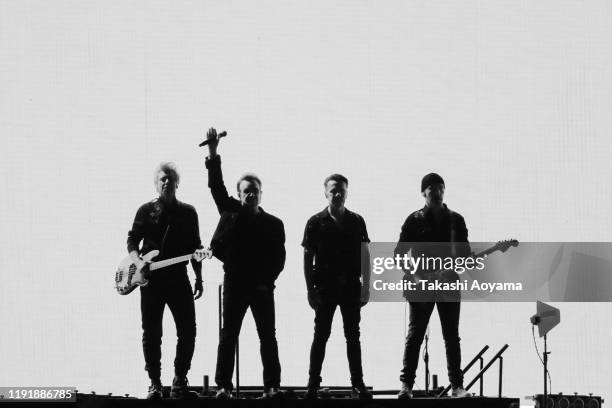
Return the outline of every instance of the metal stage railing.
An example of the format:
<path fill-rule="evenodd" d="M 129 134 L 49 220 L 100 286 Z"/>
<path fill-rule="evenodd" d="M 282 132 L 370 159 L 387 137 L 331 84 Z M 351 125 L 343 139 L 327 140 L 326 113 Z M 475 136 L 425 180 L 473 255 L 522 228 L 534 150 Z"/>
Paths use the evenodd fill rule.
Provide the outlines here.
<path fill-rule="evenodd" d="M 462 370 L 462 374 L 465 374 L 478 360 L 480 363 L 480 368 L 482 371 L 483 365 L 483 359 L 482 355 L 489 349 L 489 345 L 485 345 L 467 365 Z M 437 395 L 437 397 L 442 397 L 447 394 L 451 387 L 450 383 L 446 388 Z M 480 396 L 483 396 L 483 379 L 481 375 L 480 380 Z"/>
<path fill-rule="evenodd" d="M 502 389 L 503 367 L 503 359 L 502 355 L 509 346 L 508 344 L 505 344 L 495 355 L 484 368 L 482 368 L 475 378 L 467 385 L 465 389 L 469 390 L 476 381 L 483 376 L 490 366 L 494 364 L 496 360 L 499 360 L 499 366 L 498 389 L 498 395 L 501 399 L 502 395 Z"/>

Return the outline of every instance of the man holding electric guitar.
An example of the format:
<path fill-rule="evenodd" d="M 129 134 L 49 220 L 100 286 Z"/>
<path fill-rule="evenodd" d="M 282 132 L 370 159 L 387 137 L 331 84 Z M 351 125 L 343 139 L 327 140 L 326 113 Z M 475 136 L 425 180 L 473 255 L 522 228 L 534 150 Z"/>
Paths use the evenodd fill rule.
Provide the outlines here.
<path fill-rule="evenodd" d="M 120 266 L 116 276 L 116 288 L 120 294 L 128 294 L 137 286 L 141 287 L 141 308 L 143 335 L 143 348 L 147 372 L 151 381 L 147 398 L 157 399 L 162 397 L 161 369 L 161 351 L 162 321 L 164 309 L 167 303 L 174 318 L 177 330 L 176 358 L 174 362 L 175 374 L 171 389 L 171 397 L 184 397 L 189 396 L 187 377 L 194 351 L 196 329 L 194 299 L 201 298 L 203 291 L 201 261 L 205 255 L 201 248 L 197 213 L 193 206 L 181 202 L 176 199 L 176 190 L 179 184 L 179 175 L 174 164 L 167 162 L 159 165 L 154 174 L 155 187 L 159 195 L 156 199 L 142 205 L 137 211 L 132 228 L 128 233 L 127 244 L 129 256 Z M 188 278 L 186 265 L 190 259 L 196 278 L 193 292 Z M 150 264 L 155 256 L 157 262 Z"/>
<path fill-rule="evenodd" d="M 412 258 L 422 257 L 421 267 L 413 264 L 410 271 L 405 270 L 405 279 L 417 283 L 421 281 L 457 282 L 459 278 L 457 266 L 467 267 L 463 271 L 469 270 L 468 264 L 478 263 L 478 260 L 496 251 L 505 252 L 511 247 L 519 246 L 518 240 L 500 241 L 491 247 L 477 254 L 473 254 L 468 239 L 468 231 L 463 217 L 456 212 L 450 210 L 443 202 L 445 187 L 444 180 L 438 174 L 430 173 L 423 177 L 421 185 L 421 192 L 425 200 L 425 206 L 409 215 L 402 226 L 399 240 L 394 253 L 401 256 L 411 251 Z M 411 398 L 419 356 L 420 349 L 433 309 L 437 307 L 445 343 L 449 379 L 452 387 L 452 396 L 458 398 L 469 396 L 463 386 L 463 374 L 461 368 L 461 353 L 459 331 L 459 325 L 461 290 L 419 290 L 416 284 L 417 290 L 404 291 L 404 296 L 409 303 L 410 309 L 409 329 L 405 346 L 401 377 L 402 387 L 398 397 L 402 399 Z M 455 267 L 448 270 L 441 266 L 428 267 L 429 259 L 449 259 L 454 260 Z"/>
<path fill-rule="evenodd" d="M 465 221 L 461 215 L 449 209 L 443 202 L 445 187 L 444 180 L 438 174 L 430 173 L 423 177 L 421 185 L 421 192 L 425 200 L 425 207 L 408 216 L 402 227 L 395 253 L 403 255 L 409 251 L 415 256 L 420 256 L 422 252 L 432 251 L 432 245 L 420 245 L 415 243 L 447 242 L 453 245 L 440 245 L 443 251 L 451 248 L 451 253 L 446 254 L 455 257 L 468 257 L 471 253 Z M 425 301 L 417 301 L 413 298 L 408 299 L 410 307 L 409 330 L 405 346 L 401 377 L 402 387 L 398 397 L 402 399 L 411 398 L 420 350 L 432 311 L 437 306 L 446 348 L 448 373 L 452 388 L 452 397 L 463 397 L 468 395 L 463 388 L 463 376 L 461 368 L 461 355 L 459 329 L 460 302 L 458 297 L 450 301 L 439 301 L 426 294 Z M 444 256 L 438 248 L 433 248 L 434 254 L 424 255 Z"/>

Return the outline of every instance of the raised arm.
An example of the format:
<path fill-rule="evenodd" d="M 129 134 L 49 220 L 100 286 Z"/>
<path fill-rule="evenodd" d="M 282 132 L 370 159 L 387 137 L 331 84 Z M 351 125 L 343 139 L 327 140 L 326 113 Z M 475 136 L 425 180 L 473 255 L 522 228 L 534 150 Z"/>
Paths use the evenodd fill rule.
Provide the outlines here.
<path fill-rule="evenodd" d="M 210 128 L 207 135 L 209 153 L 205 163 L 208 170 L 208 186 L 210 189 L 215 203 L 220 214 L 226 211 L 237 211 L 240 207 L 240 203 L 237 199 L 230 197 L 224 183 L 221 167 L 221 158 L 217 153 L 217 149 L 219 141 L 215 128 Z"/>

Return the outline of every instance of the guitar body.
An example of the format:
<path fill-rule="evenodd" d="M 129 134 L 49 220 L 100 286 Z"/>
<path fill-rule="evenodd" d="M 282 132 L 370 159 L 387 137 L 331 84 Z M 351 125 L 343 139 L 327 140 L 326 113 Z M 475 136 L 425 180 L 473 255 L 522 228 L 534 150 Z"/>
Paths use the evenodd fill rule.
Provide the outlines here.
<path fill-rule="evenodd" d="M 139 286 L 145 286 L 148 284 L 148 280 L 144 276 L 142 268 L 138 268 L 129 255 L 120 263 L 120 264 L 116 272 L 115 279 L 115 285 L 117 292 L 121 295 L 126 295 L 130 293 Z M 151 262 L 160 252 L 154 249 L 141 257 L 146 262 Z"/>
<path fill-rule="evenodd" d="M 436 280 L 450 283 L 458 280 L 460 276 L 458 273 L 453 270 L 438 270 L 434 271 L 419 271 L 415 273 L 404 273 L 404 281 L 409 281 L 418 285 L 420 281 L 425 280 L 431 281 Z M 494 245 L 484 251 L 471 255 L 475 258 L 484 257 L 497 251 L 504 253 L 511 247 L 517 247 L 519 244 L 518 240 L 511 239 L 509 240 L 499 241 Z M 403 292 L 404 298 L 409 301 L 422 302 L 434 301 L 438 299 L 433 298 L 430 291 L 419 291 L 418 289 L 413 291 L 405 290 Z"/>

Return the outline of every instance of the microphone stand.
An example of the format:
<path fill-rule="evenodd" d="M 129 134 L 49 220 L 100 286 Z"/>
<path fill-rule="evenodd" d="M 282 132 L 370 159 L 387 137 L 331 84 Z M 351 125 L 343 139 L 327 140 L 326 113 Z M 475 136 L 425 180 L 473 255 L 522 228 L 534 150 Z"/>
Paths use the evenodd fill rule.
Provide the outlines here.
<path fill-rule="evenodd" d="M 425 388 L 426 396 L 429 392 L 429 378 L 430 374 L 429 369 L 429 358 L 428 347 L 429 331 L 429 327 L 428 325 L 427 330 L 425 336 L 425 347 L 423 359 L 425 364 Z"/>
<path fill-rule="evenodd" d="M 548 387 L 547 387 L 548 365 L 548 354 L 550 354 L 547 349 L 547 336 L 545 333 L 544 338 L 544 348 L 543 355 L 544 377 L 544 386 L 543 403 L 544 407 L 547 407 Z"/>
<path fill-rule="evenodd" d="M 548 389 L 547 383 L 548 373 L 548 356 L 550 353 L 547 348 L 547 334 L 544 334 L 544 349 L 542 354 L 543 356 L 543 370 L 544 390 L 542 403 L 544 407 L 547 407 Z M 539 325 L 541 321 L 541 316 L 537 315 L 532 316 L 530 320 L 533 326 Z"/>

